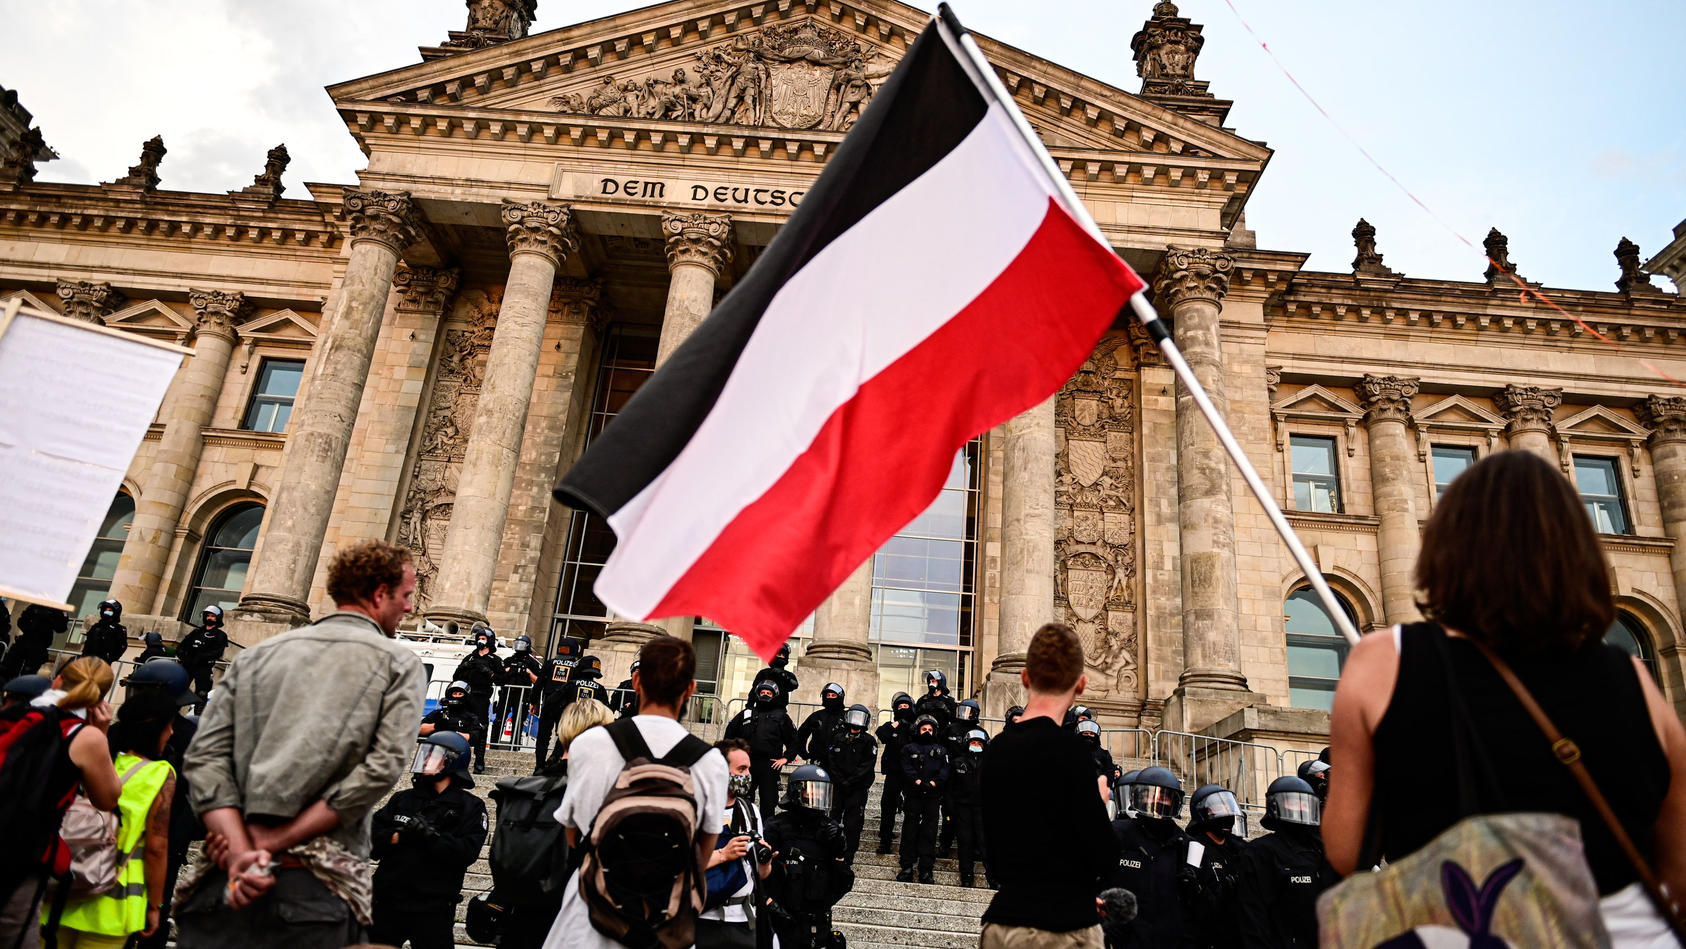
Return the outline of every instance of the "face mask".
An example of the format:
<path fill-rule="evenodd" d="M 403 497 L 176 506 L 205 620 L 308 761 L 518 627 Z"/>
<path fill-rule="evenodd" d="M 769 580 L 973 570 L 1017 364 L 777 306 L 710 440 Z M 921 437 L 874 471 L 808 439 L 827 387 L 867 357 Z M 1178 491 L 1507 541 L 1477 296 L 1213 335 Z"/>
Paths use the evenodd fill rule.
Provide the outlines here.
<path fill-rule="evenodd" d="M 731 774 L 729 777 L 728 790 L 735 797 L 747 796 L 753 790 L 752 775 L 745 773 L 743 774 Z"/>
<path fill-rule="evenodd" d="M 106 618 L 111 618 L 115 614 L 110 610 L 102 611 L 102 615 Z"/>
<path fill-rule="evenodd" d="M 934 733 L 928 728 L 921 728 L 918 735 L 922 738 L 928 738 L 933 737 Z"/>
<path fill-rule="evenodd" d="M 980 744 L 973 744 L 968 747 L 969 751 L 974 754 L 981 754 L 984 750 L 984 746 Z"/>

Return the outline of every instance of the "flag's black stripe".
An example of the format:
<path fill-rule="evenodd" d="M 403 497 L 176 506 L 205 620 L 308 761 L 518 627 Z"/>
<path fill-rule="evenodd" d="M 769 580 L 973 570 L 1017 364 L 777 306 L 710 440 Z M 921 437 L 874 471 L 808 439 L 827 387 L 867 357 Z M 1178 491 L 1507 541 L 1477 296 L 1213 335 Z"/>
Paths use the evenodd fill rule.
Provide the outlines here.
<path fill-rule="evenodd" d="M 555 488 L 555 497 L 565 504 L 611 516 L 666 469 L 710 412 L 768 304 L 784 284 L 826 246 L 953 151 L 981 121 L 988 103 L 939 35 L 934 22 L 922 32 L 829 161 L 800 206 L 747 275 L 635 395 Z"/>

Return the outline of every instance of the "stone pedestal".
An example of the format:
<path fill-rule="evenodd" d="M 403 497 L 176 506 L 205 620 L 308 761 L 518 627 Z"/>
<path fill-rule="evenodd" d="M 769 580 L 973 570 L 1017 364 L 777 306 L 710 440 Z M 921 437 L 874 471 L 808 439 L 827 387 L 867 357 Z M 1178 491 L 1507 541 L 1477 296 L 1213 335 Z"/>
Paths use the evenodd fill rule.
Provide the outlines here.
<path fill-rule="evenodd" d="M 1560 463 L 1550 444 L 1550 440 L 1555 410 L 1562 402 L 1562 390 L 1535 386 L 1508 385 L 1493 397 L 1495 405 L 1508 422 L 1506 430 L 1510 449 L 1526 450 L 1537 454 L 1555 467 Z"/>
<path fill-rule="evenodd" d="M 1000 717 L 1009 706 L 1023 703 L 1024 693 L 1020 677 L 1030 639 L 1041 625 L 1055 620 L 1054 593 L 1056 519 L 1055 508 L 1055 478 L 1056 438 L 1055 399 L 1051 398 L 1003 424 L 1002 541 L 998 652 L 983 686 L 984 716 Z"/>
<path fill-rule="evenodd" d="M 1198 733 L 1218 721 L 1240 710 L 1256 706 L 1269 706 L 1263 696 L 1246 690 L 1204 687 L 1196 685 L 1180 684 L 1165 703 L 1161 728 L 1171 731 Z"/>
<path fill-rule="evenodd" d="M 813 638 L 799 660 L 799 674 L 805 686 L 822 686 L 827 682 L 836 682 L 844 686 L 846 704 L 864 704 L 876 714 L 880 707 L 879 690 L 880 676 L 869 642 L 872 575 L 872 560 L 870 556 L 816 611 Z M 799 701 L 813 701 L 809 696 L 800 696 Z"/>
<path fill-rule="evenodd" d="M 1368 428 L 1374 510 L 1380 520 L 1378 540 L 1383 606 L 1386 624 L 1416 621 L 1414 569 L 1420 545 L 1419 521 L 1415 506 L 1416 486 L 1421 470 L 1407 427 L 1411 419 L 1411 400 L 1418 390 L 1418 379 L 1365 375 L 1357 390 L 1366 412 L 1365 421 Z"/>
<path fill-rule="evenodd" d="M 340 478 L 382 319 L 400 255 L 418 237 L 418 218 L 408 194 L 347 189 L 342 209 L 350 228 L 350 255 L 333 310 L 317 340 L 300 400 L 291 418 L 278 483 L 265 516 L 265 527 L 238 612 L 253 621 L 295 625 L 309 620 L 308 595 Z"/>
<path fill-rule="evenodd" d="M 190 290 L 190 301 L 197 314 L 192 357 L 172 382 L 164 431 L 139 491 L 136 508 L 111 585 L 110 596 L 137 614 L 148 614 L 157 607 L 159 589 L 187 499 L 195 480 L 203 449 L 203 430 L 210 425 L 227 371 L 236 336 L 235 326 L 249 308 L 242 294 L 218 291 Z"/>
<path fill-rule="evenodd" d="M 465 628 L 485 621 L 537 368 L 555 275 L 560 262 L 577 246 L 568 208 L 561 205 L 505 202 L 503 213 L 512 260 L 458 484 L 431 608 L 426 617 L 437 624 L 452 620 Z"/>

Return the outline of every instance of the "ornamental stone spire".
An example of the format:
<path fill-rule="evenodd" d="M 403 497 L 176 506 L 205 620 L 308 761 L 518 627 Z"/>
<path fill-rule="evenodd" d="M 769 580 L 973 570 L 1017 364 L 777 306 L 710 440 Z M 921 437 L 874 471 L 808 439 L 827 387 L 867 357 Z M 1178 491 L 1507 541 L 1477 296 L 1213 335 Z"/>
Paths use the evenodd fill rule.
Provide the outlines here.
<path fill-rule="evenodd" d="M 38 127 L 32 127 L 32 114 L 19 103 L 16 91 L 0 88 L 0 186 L 18 186 L 30 183 L 36 175 L 36 163 L 57 158 L 58 154 L 46 145 L 43 134 Z"/>
<path fill-rule="evenodd" d="M 1516 268 L 1508 256 L 1508 237 L 1493 226 L 1483 242 L 1483 247 L 1489 262 L 1484 277 L 1490 285 L 1503 281 L 1510 284 L 1508 276 L 1518 276 Z"/>
<path fill-rule="evenodd" d="M 1232 103 L 1217 99 L 1208 90 L 1209 83 L 1194 78 L 1194 66 L 1204 42 L 1203 27 L 1180 15 L 1176 3 L 1161 0 L 1153 6 L 1152 16 L 1130 42 L 1138 74 L 1143 80 L 1140 95 L 1144 98 L 1213 125 L 1221 125 Z"/>
<path fill-rule="evenodd" d="M 138 188 L 143 191 L 149 192 L 155 190 L 161 179 L 157 171 L 167 151 L 161 135 L 154 137 L 143 144 L 139 163 L 131 167 L 126 175 L 110 183 L 116 186 Z"/>
<path fill-rule="evenodd" d="M 465 0 L 468 11 L 466 24 L 463 30 L 450 32 L 450 37 L 439 49 L 451 52 L 483 48 L 526 37 L 536 15 L 537 0 Z"/>
<path fill-rule="evenodd" d="M 1650 283 L 1650 275 L 1644 272 L 1641 267 L 1639 246 L 1624 236 L 1620 241 L 1613 253 L 1619 264 L 1621 273 L 1616 283 L 1617 290 L 1624 293 L 1658 293 L 1663 292 Z"/>
<path fill-rule="evenodd" d="M 268 152 L 263 172 L 255 176 L 253 184 L 236 193 L 260 196 L 272 201 L 280 198 L 284 189 L 281 177 L 290 163 L 290 156 L 285 144 L 280 144 Z"/>
<path fill-rule="evenodd" d="M 1355 243 L 1357 254 L 1353 262 L 1353 271 L 1355 275 L 1377 276 L 1394 276 L 1394 271 L 1383 265 L 1383 255 L 1378 252 L 1375 238 L 1376 228 L 1361 217 L 1351 233 Z"/>

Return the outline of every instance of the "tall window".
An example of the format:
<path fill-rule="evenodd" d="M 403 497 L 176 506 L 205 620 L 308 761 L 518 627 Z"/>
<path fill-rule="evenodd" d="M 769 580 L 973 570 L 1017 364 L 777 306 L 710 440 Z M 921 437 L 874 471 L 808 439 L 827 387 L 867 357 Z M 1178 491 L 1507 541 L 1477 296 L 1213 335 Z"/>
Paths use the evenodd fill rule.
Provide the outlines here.
<path fill-rule="evenodd" d="M 1286 598 L 1284 622 L 1288 659 L 1290 706 L 1331 711 L 1334 691 L 1350 647 L 1314 590 L 1308 585 L 1295 590 Z M 1337 602 L 1356 626 L 1356 615 L 1345 599 L 1336 594 Z"/>
<path fill-rule="evenodd" d="M 256 387 L 241 427 L 246 430 L 279 433 L 285 431 L 302 378 L 304 362 L 295 360 L 265 359 L 262 363 Z"/>
<path fill-rule="evenodd" d="M 81 568 L 68 600 L 72 607 L 72 618 L 90 615 L 96 611 L 98 603 L 107 597 L 135 509 L 135 502 L 128 495 L 119 493 L 112 502 Z M 151 608 L 151 604 L 125 604 L 126 608 L 138 613 Z"/>
<path fill-rule="evenodd" d="M 1617 459 L 1603 456 L 1575 455 L 1573 459 L 1577 488 L 1598 532 L 1606 534 L 1630 534 L 1630 524 L 1622 492 Z"/>
<path fill-rule="evenodd" d="M 1453 479 L 1475 463 L 1477 455 L 1476 449 L 1468 446 L 1442 445 L 1433 445 L 1432 450 L 1432 460 L 1436 494 L 1437 499 L 1443 495 Z"/>
<path fill-rule="evenodd" d="M 1338 514 L 1341 510 L 1336 449 L 1336 440 L 1331 436 L 1291 435 L 1290 442 L 1295 509 L 1303 511 Z"/>
<path fill-rule="evenodd" d="M 602 635 L 610 612 L 591 589 L 615 545 L 615 534 L 605 521 L 587 512 L 576 510 L 570 513 L 567 541 L 551 631 L 552 638 L 571 635 L 589 639 Z M 587 444 L 599 434 L 654 371 L 657 343 L 656 328 L 615 323 L 611 326 L 604 342 L 585 435 Z"/>
<path fill-rule="evenodd" d="M 1648 635 L 1636 620 L 1624 613 L 1618 611 L 1615 620 L 1603 638 L 1606 643 L 1620 647 L 1631 655 L 1639 659 L 1655 680 L 1661 685 L 1656 663 L 1655 654 Z"/>
<path fill-rule="evenodd" d="M 196 623 L 205 607 L 216 605 L 228 611 L 238 604 L 264 515 L 264 507 L 259 503 L 248 502 L 235 505 L 219 515 L 208 532 L 195 572 L 193 585 L 181 616 L 183 620 Z"/>

